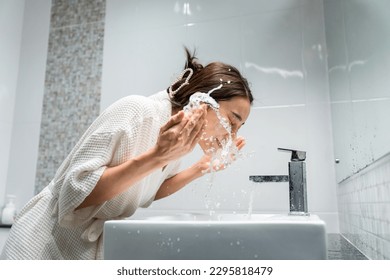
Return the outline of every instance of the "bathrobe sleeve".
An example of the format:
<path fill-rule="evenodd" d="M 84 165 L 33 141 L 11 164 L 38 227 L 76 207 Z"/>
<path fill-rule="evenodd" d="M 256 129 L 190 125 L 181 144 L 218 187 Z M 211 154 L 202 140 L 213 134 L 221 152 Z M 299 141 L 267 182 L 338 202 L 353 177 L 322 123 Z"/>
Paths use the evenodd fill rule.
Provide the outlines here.
<path fill-rule="evenodd" d="M 145 110 L 139 105 L 143 103 L 135 97 L 129 97 L 116 103 L 107 109 L 91 126 L 83 136 L 65 161 L 61 169 L 63 180 L 59 192 L 57 206 L 59 224 L 66 227 L 72 227 L 81 225 L 93 219 L 106 202 L 96 206 L 92 206 L 76 210 L 77 208 L 93 190 L 106 168 L 111 165 L 112 159 L 117 149 L 121 149 L 121 143 L 129 143 L 137 141 L 139 126 L 139 120 Z M 126 154 L 127 158 L 123 156 L 123 162 L 131 157 L 131 154 Z"/>

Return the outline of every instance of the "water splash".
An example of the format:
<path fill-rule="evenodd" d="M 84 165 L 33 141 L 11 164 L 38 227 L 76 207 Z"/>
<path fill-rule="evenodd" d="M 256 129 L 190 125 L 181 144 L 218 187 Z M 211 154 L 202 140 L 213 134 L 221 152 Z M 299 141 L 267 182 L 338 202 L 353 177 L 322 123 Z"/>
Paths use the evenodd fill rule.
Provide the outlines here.
<path fill-rule="evenodd" d="M 214 98 L 213 98 L 209 95 L 216 90 L 220 89 L 223 85 L 222 84 L 212 89 L 209 92 L 205 93 L 201 92 L 197 92 L 191 95 L 189 101 L 189 103 L 183 108 L 184 112 L 189 113 L 190 113 L 195 109 L 200 108 L 198 107 L 202 104 L 200 103 L 205 103 L 209 105 L 212 108 L 217 110 L 219 109 L 219 105 Z"/>
<path fill-rule="evenodd" d="M 204 135 L 200 138 L 209 144 L 209 147 L 205 152 L 210 156 L 210 165 L 208 169 L 203 172 L 209 173 L 209 177 L 207 181 L 208 191 L 204 198 L 206 208 L 209 212 L 209 216 L 214 216 L 217 209 L 221 208 L 221 203 L 217 201 L 216 203 L 210 198 L 210 194 L 213 184 L 214 184 L 215 174 L 219 169 L 223 169 L 231 165 L 237 159 L 243 158 L 243 154 L 238 149 L 235 144 L 232 134 L 232 128 L 228 120 L 220 114 L 220 106 L 216 100 L 211 95 L 211 93 L 222 88 L 224 84 L 220 84 L 206 93 L 202 92 L 197 92 L 191 95 L 189 102 L 182 110 L 187 114 L 192 114 L 193 110 L 197 109 L 203 104 L 207 104 L 215 113 L 220 125 L 227 133 L 227 137 L 224 139 L 217 139 L 212 136 L 206 139 Z M 219 141 L 219 148 L 215 148 L 215 145 L 210 145 L 210 144 Z M 251 203 L 248 215 L 250 218 L 250 214 L 252 211 L 252 201 Z M 251 200 L 253 200 L 253 192 L 252 194 Z"/>
<path fill-rule="evenodd" d="M 220 142 L 221 149 L 216 149 L 212 147 L 206 151 L 212 156 L 212 160 L 210 162 L 210 170 L 213 171 L 215 167 L 218 171 L 219 166 L 228 167 L 240 154 L 238 149 L 234 143 L 232 135 L 232 130 L 231 126 L 227 120 L 221 114 L 219 110 L 220 107 L 218 103 L 214 98 L 210 96 L 212 92 L 222 88 L 223 84 L 220 85 L 212 89 L 206 93 L 200 92 L 195 93 L 190 97 L 189 102 L 183 109 L 186 114 L 191 114 L 193 110 L 197 109 L 203 103 L 207 104 L 215 112 L 221 126 L 227 131 L 228 135 L 227 139 L 222 139 Z M 207 138 L 209 139 L 204 138 L 202 139 L 212 142 L 217 140 L 213 137 Z"/>

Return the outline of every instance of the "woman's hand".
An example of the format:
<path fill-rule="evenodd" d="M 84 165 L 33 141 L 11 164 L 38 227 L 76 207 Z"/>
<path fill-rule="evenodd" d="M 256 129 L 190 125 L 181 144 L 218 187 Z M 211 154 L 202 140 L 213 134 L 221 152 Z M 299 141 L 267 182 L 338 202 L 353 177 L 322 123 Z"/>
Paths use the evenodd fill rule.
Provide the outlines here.
<path fill-rule="evenodd" d="M 135 184 L 147 176 L 156 169 L 161 168 L 170 162 L 184 155 L 193 149 L 200 137 L 205 122 L 206 108 L 203 107 L 194 111 L 192 115 L 186 117 L 182 111 L 172 116 L 168 122 L 160 129 L 160 133 L 156 144 L 153 148 L 130 159 L 119 165 L 106 168 L 92 191 L 86 198 L 76 209 L 79 209 L 93 205 L 98 205 L 122 193 Z M 174 182 L 176 187 L 183 185 L 197 174 L 192 174 L 184 173 L 184 180 L 178 175 L 179 183 L 175 182 L 176 179 L 167 183 Z M 166 189 L 162 194 L 166 197 Z"/>
<path fill-rule="evenodd" d="M 191 114 L 187 115 L 182 111 L 179 112 L 171 117 L 169 121 L 160 129 L 160 133 L 155 148 L 155 153 L 159 159 L 167 164 L 169 162 L 177 159 L 192 151 L 195 146 L 198 142 L 203 132 L 206 121 L 207 109 L 207 105 L 201 105 L 199 108 L 194 110 Z"/>
<path fill-rule="evenodd" d="M 200 160 L 196 164 L 197 167 L 203 174 L 208 173 L 215 171 L 219 171 L 225 169 L 227 166 L 222 162 L 217 159 L 213 159 L 213 155 L 211 154 L 204 154 Z M 238 136 L 235 141 L 235 144 L 238 151 L 242 149 L 245 145 L 246 143 L 244 138 L 240 136 Z M 236 156 L 235 154 L 231 154 L 231 161 L 229 162 L 232 162 L 236 160 Z"/>

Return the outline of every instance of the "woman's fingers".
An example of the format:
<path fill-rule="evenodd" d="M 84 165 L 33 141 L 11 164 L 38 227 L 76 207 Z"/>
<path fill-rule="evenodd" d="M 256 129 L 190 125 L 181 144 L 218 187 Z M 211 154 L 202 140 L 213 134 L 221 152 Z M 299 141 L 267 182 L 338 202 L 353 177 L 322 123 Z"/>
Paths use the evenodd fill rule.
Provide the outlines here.
<path fill-rule="evenodd" d="M 238 136 L 236 140 L 236 146 L 238 150 L 240 150 L 244 147 L 246 143 L 245 138 L 241 137 L 243 136 Z"/>
<path fill-rule="evenodd" d="M 160 133 L 157 145 L 159 150 L 168 161 L 176 159 L 190 152 L 195 146 L 203 132 L 207 107 L 202 107 L 195 110 L 190 115 L 185 115 L 183 111 L 181 111 L 170 118 L 168 122 L 160 129 Z"/>
<path fill-rule="evenodd" d="M 168 130 L 173 127 L 177 125 L 179 125 L 183 126 L 178 128 L 181 129 L 186 124 L 183 121 L 185 115 L 183 111 L 179 111 L 177 114 L 173 115 L 165 125 L 161 127 L 160 132 L 163 132 Z"/>
<path fill-rule="evenodd" d="M 191 146 L 193 147 L 197 144 L 201 137 L 204 132 L 204 127 L 207 122 L 208 121 L 204 121 L 201 127 L 199 128 L 201 129 L 196 129 L 196 133 L 192 138 L 192 142 Z"/>
<path fill-rule="evenodd" d="M 199 109 L 195 110 L 195 111 L 191 116 L 190 120 L 187 123 L 183 129 L 183 133 L 188 137 L 189 142 L 191 142 L 196 138 L 203 128 L 205 123 L 206 113 L 207 115 L 206 105 L 202 105 Z"/>

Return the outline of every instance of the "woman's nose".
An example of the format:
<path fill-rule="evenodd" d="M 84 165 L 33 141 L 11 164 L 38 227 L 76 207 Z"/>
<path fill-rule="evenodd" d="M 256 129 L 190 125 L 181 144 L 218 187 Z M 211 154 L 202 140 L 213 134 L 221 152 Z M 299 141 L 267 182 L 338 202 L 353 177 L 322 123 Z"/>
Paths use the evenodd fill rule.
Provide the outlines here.
<path fill-rule="evenodd" d="M 236 139 L 237 135 L 238 129 L 233 127 L 231 133 L 233 139 Z"/>

